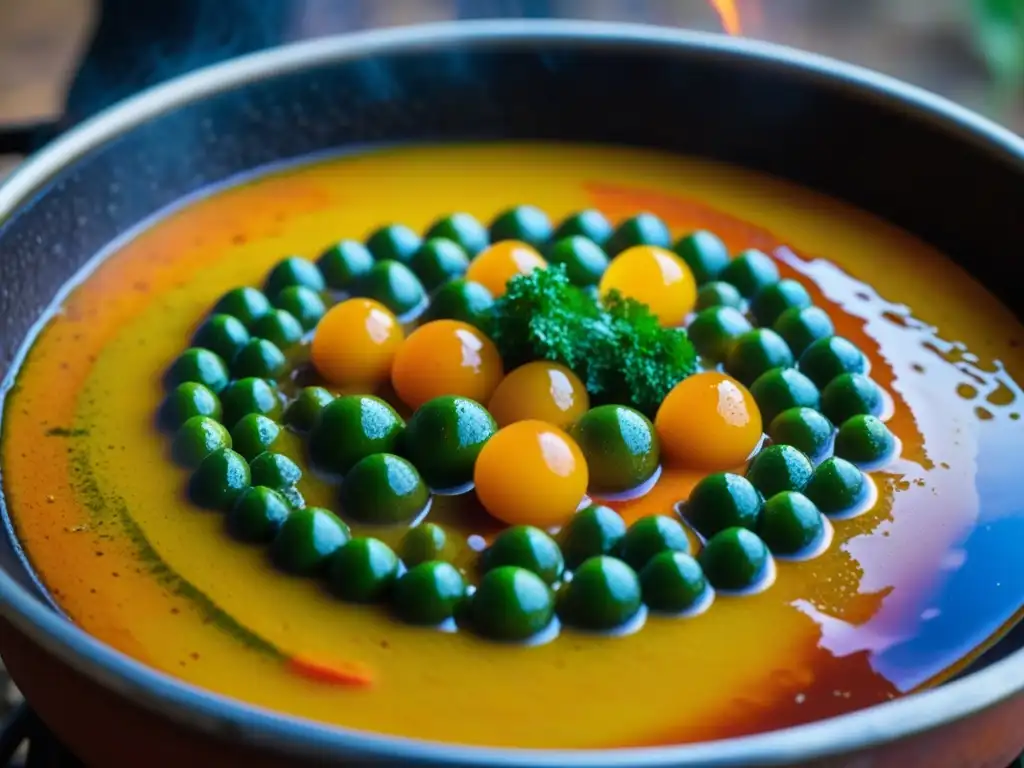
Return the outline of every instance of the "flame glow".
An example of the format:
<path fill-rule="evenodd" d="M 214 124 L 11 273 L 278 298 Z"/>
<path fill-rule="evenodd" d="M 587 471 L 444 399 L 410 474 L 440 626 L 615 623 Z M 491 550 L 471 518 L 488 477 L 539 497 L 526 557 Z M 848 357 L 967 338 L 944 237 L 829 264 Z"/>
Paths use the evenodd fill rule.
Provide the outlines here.
<path fill-rule="evenodd" d="M 740 23 L 740 15 L 736 4 L 736 0 L 709 0 L 711 5 L 719 16 L 725 32 L 732 36 L 740 35 L 742 31 Z"/>

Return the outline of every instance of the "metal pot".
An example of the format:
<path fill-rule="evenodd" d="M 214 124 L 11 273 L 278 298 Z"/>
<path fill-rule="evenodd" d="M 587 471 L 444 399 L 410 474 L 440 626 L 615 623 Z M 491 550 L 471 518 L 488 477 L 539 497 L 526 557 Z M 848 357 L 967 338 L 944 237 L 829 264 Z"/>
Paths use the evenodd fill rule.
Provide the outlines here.
<path fill-rule="evenodd" d="M 1006 248 L 1023 242 L 1024 140 L 933 95 L 860 69 L 771 45 L 646 27 L 585 23 L 516 21 L 448 24 L 368 33 L 313 42 L 250 56 L 197 72 L 137 96 L 76 128 L 25 163 L 0 190 L 0 367 L 10 380 L 44 310 L 86 262 L 115 237 L 186 194 L 257 167 L 325 150 L 381 143 L 531 138 L 630 144 L 715 158 L 783 177 L 867 209 L 927 240 L 966 267 L 1012 309 L 1024 310 Z M 55 612 L 11 535 L 0 542 L 0 648 L 13 676 L 43 719 L 87 764 L 99 766 L 342 764 L 581 766 L 901 766 L 1004 768 L 1024 747 L 1024 637 L 1009 635 L 972 672 L 934 690 L 815 724 L 728 741 L 647 749 L 547 752 L 473 748 L 376 736 L 287 717 L 204 692 L 144 666 L 90 637 Z"/>

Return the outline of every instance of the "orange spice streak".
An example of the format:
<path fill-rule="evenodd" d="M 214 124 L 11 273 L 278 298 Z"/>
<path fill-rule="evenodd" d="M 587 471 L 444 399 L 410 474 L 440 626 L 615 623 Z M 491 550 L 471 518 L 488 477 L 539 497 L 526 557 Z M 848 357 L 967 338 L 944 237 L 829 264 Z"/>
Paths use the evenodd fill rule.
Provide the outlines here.
<path fill-rule="evenodd" d="M 295 656 L 288 659 L 287 666 L 290 672 L 314 681 L 335 685 L 361 687 L 369 687 L 375 682 L 371 672 L 353 663 L 340 664 L 317 661 L 300 656 Z"/>

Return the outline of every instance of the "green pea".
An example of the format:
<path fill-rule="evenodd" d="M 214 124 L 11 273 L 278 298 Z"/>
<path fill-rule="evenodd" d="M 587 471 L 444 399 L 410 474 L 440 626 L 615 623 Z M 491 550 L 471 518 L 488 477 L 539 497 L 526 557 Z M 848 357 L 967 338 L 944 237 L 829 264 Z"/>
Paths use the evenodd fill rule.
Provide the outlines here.
<path fill-rule="evenodd" d="M 459 571 L 449 563 L 438 561 L 428 561 L 415 566 L 407 571 L 397 580 L 393 592 L 393 609 L 398 617 L 410 624 L 432 626 L 440 624 L 452 618 L 465 597 L 465 583 Z"/>
<path fill-rule="evenodd" d="M 163 378 L 164 389 L 169 391 L 184 383 L 195 383 L 202 384 L 215 394 L 220 394 L 228 384 L 229 378 L 228 370 L 222 358 L 210 350 L 199 348 L 190 348 L 180 355 L 168 368 Z"/>
<path fill-rule="evenodd" d="M 772 327 L 787 343 L 795 356 L 799 357 L 811 344 L 820 339 L 829 337 L 834 334 L 834 326 L 827 313 L 819 307 L 810 306 L 802 308 L 795 307 L 788 309 L 778 316 Z"/>
<path fill-rule="evenodd" d="M 299 576 L 315 575 L 323 572 L 331 558 L 351 537 L 349 527 L 329 510 L 317 507 L 307 507 L 300 510 L 294 510 L 282 524 L 270 547 L 271 560 L 280 570 Z"/>
<path fill-rule="evenodd" d="M 428 229 L 425 235 L 426 239 L 437 238 L 444 238 L 455 242 L 471 257 L 475 256 L 489 245 L 489 235 L 486 227 L 473 216 L 467 213 L 457 212 L 435 221 Z"/>
<path fill-rule="evenodd" d="M 812 306 L 812 299 L 806 289 L 800 282 L 790 279 L 784 279 L 766 286 L 755 295 L 751 303 L 751 311 L 757 322 L 763 326 L 770 326 L 786 311 L 793 308 L 802 309 Z"/>
<path fill-rule="evenodd" d="M 552 231 L 552 226 L 549 218 L 545 212 L 535 206 L 529 205 L 519 205 L 501 212 L 492 222 L 490 226 L 490 239 L 493 244 L 505 240 L 516 240 L 526 243 L 539 250 L 543 249 L 551 237 Z"/>
<path fill-rule="evenodd" d="M 666 613 L 680 613 L 692 608 L 707 594 L 708 588 L 706 579 L 699 563 L 690 555 L 678 552 L 662 552 L 652 558 L 640 573 L 640 581 L 644 602 L 653 610 Z"/>
<path fill-rule="evenodd" d="M 485 572 L 501 566 L 517 566 L 535 573 L 547 583 L 553 584 L 560 578 L 564 570 L 563 555 L 556 542 L 545 532 L 532 526 L 514 526 L 503 531 L 483 554 L 481 563 Z"/>
<path fill-rule="evenodd" d="M 554 242 L 548 251 L 547 258 L 550 264 L 564 264 L 569 281 L 580 287 L 596 286 L 607 268 L 610 259 L 597 244 L 585 237 L 577 235 L 563 238 Z"/>
<path fill-rule="evenodd" d="M 355 464 L 345 476 L 341 490 L 342 509 L 346 516 L 366 524 L 385 525 L 410 522 L 424 510 L 430 498 L 428 489 L 414 466 L 404 458 L 388 453 L 380 453 L 367 456 Z"/>
<path fill-rule="evenodd" d="M 187 419 L 177 432 L 171 446 L 171 455 L 174 461 L 181 466 L 194 469 L 209 455 L 219 450 L 232 447 L 231 436 L 223 425 L 210 417 L 198 415 Z"/>
<path fill-rule="evenodd" d="M 465 397 L 444 396 L 429 401 L 418 408 L 408 422 L 404 436 L 403 453 L 417 466 L 430 487 L 440 490 L 452 489 L 471 482 L 476 459 L 484 445 L 497 430 L 497 424 L 489 412 L 480 404 Z"/>
<path fill-rule="evenodd" d="M 245 325 L 238 319 L 231 315 L 223 314 L 214 314 L 205 320 L 196 331 L 192 338 L 191 346 L 208 349 L 218 355 L 224 360 L 232 360 L 236 353 L 250 340 L 250 335 Z"/>
<path fill-rule="evenodd" d="M 234 425 L 244 416 L 251 413 L 261 414 L 275 420 L 280 412 L 281 405 L 275 388 L 263 378 L 250 377 L 234 381 L 225 389 L 221 395 L 225 423 Z"/>
<path fill-rule="evenodd" d="M 281 428 L 275 421 L 261 414 L 255 413 L 250 413 L 239 419 L 231 430 L 232 447 L 248 461 L 252 461 L 258 456 L 271 448 L 281 433 Z"/>
<path fill-rule="evenodd" d="M 274 309 L 253 323 L 253 334 L 275 345 L 280 350 L 288 349 L 301 341 L 304 334 L 304 329 L 301 323 L 290 313 L 281 309 Z M 254 342 L 250 342 L 240 350 L 235 358 L 236 362 L 245 351 Z"/>
<path fill-rule="evenodd" d="M 427 296 L 423 285 L 412 270 L 403 263 L 393 260 L 377 261 L 374 266 L 354 287 L 354 294 L 378 301 L 398 316 L 402 316 L 412 312 L 426 303 Z"/>
<path fill-rule="evenodd" d="M 361 459 L 376 453 L 397 453 L 405 426 L 401 418 L 388 403 L 376 397 L 365 395 L 347 395 L 335 399 L 322 408 L 319 420 L 311 430 L 309 438 L 310 457 L 315 465 L 323 471 L 343 476 Z"/>
<path fill-rule="evenodd" d="M 638 520 L 630 526 L 618 547 L 617 554 L 621 559 L 635 570 L 641 570 L 653 556 L 661 552 L 667 551 L 688 552 L 690 547 L 689 539 L 681 524 L 674 519 L 663 515 L 652 515 Z"/>
<path fill-rule="evenodd" d="M 440 526 L 433 523 L 422 523 L 409 530 L 402 540 L 400 550 L 403 562 L 409 567 L 433 560 L 446 560 L 445 553 L 448 541 L 446 531 Z"/>
<path fill-rule="evenodd" d="M 736 591 L 748 588 L 761 581 L 767 570 L 770 559 L 769 549 L 757 534 L 745 528 L 736 527 L 722 530 L 709 539 L 697 559 L 707 579 L 716 589 Z"/>
<path fill-rule="evenodd" d="M 836 436 L 834 449 L 835 455 L 857 465 L 873 465 L 889 457 L 895 451 L 896 443 L 895 438 L 884 422 L 872 415 L 856 415 L 841 424 Z"/>
<path fill-rule="evenodd" d="M 371 270 L 374 264 L 373 254 L 363 244 L 353 240 L 343 240 L 326 249 L 319 258 L 317 264 L 329 288 L 338 291 L 347 291 Z"/>
<path fill-rule="evenodd" d="M 254 458 L 250 463 L 250 469 L 253 484 L 268 487 L 277 490 L 282 490 L 296 485 L 302 477 L 302 472 L 296 463 L 286 456 L 280 453 L 265 451 Z"/>
<path fill-rule="evenodd" d="M 825 524 L 823 516 L 816 505 L 801 492 L 785 491 L 770 497 L 765 503 L 758 529 L 758 533 L 771 552 L 777 555 L 798 555 L 822 540 L 825 534 Z"/>
<path fill-rule="evenodd" d="M 515 641 L 525 640 L 544 630 L 554 617 L 554 597 L 549 587 L 535 574 L 525 569 L 512 566 L 502 566 L 484 574 L 472 599 L 470 611 L 474 628 L 483 636 L 498 640 Z"/>
<path fill-rule="evenodd" d="M 494 303 L 493 296 L 485 286 L 477 282 L 458 279 L 443 285 L 433 297 L 424 315 L 424 320 L 450 319 L 462 321 L 479 328 L 483 327 Z"/>
<path fill-rule="evenodd" d="M 794 368 L 773 368 L 760 375 L 750 386 L 750 392 L 758 406 L 764 423 L 768 424 L 780 413 L 788 409 L 802 407 L 818 409 L 820 398 L 818 389 L 812 381 Z"/>
<path fill-rule="evenodd" d="M 825 514 L 832 515 L 848 513 L 859 507 L 868 497 L 870 488 L 868 480 L 861 470 L 850 462 L 838 457 L 833 457 L 826 460 L 816 467 L 810 480 L 804 490 L 804 494 Z"/>
<path fill-rule="evenodd" d="M 286 312 L 296 319 L 304 331 L 309 331 L 315 328 L 326 312 L 326 307 L 323 300 L 319 294 L 304 286 L 291 286 L 282 290 L 275 296 L 274 304 L 277 308 Z"/>
<path fill-rule="evenodd" d="M 301 433 L 309 432 L 319 419 L 323 408 L 334 400 L 334 396 L 325 388 L 316 386 L 303 388 L 294 401 L 287 406 L 282 417 L 285 424 L 295 431 Z"/>
<path fill-rule="evenodd" d="M 158 421 L 161 427 L 167 430 L 177 430 L 189 419 L 195 416 L 206 416 L 218 421 L 222 417 L 222 409 L 219 399 L 209 388 L 199 383 L 185 382 L 174 388 L 165 398 L 159 410 Z"/>
<path fill-rule="evenodd" d="M 373 232 L 366 241 L 366 246 L 377 261 L 396 261 L 403 264 L 408 264 L 412 256 L 422 243 L 421 238 L 407 226 L 400 224 L 391 224 L 382 227 Z"/>
<path fill-rule="evenodd" d="M 785 445 L 770 445 L 759 452 L 751 462 L 745 476 L 766 499 L 782 491 L 802 491 L 807 484 L 813 471 L 813 466 L 808 458 L 793 446 Z"/>
<path fill-rule="evenodd" d="M 213 314 L 226 314 L 236 318 L 249 328 L 253 322 L 271 310 L 271 305 L 265 294 L 257 289 L 250 287 L 241 287 L 229 291 L 220 298 L 213 308 Z"/>
<path fill-rule="evenodd" d="M 232 373 L 237 380 L 252 377 L 267 379 L 279 379 L 287 370 L 287 360 L 277 345 L 268 340 L 260 338 L 252 338 L 246 345 L 241 348 L 232 361 L 231 366 Z"/>
<path fill-rule="evenodd" d="M 592 505 L 577 512 L 561 532 L 560 543 L 566 566 L 574 570 L 583 562 L 592 557 L 610 554 L 617 550 L 627 530 L 627 526 L 619 514 L 609 507 L 598 505 Z"/>
<path fill-rule="evenodd" d="M 590 409 L 571 430 L 589 466 L 590 490 L 596 493 L 617 493 L 636 488 L 651 478 L 659 466 L 660 448 L 653 424 L 643 414 L 627 406 L 605 405 Z"/>
<path fill-rule="evenodd" d="M 463 276 L 469 264 L 469 256 L 456 242 L 443 238 L 432 238 L 424 242 L 411 257 L 410 266 L 425 288 L 430 291 L 434 290 L 453 279 Z"/>
<path fill-rule="evenodd" d="M 641 585 L 636 572 L 622 560 L 607 556 L 596 556 L 587 560 L 576 569 L 571 580 L 566 587 L 559 605 L 559 612 L 566 624 L 592 630 L 610 630 L 621 626 L 637 615 L 641 607 Z"/>
<path fill-rule="evenodd" d="M 818 340 L 809 345 L 800 357 L 798 368 L 820 388 L 824 388 L 835 378 L 845 373 L 867 373 L 867 360 L 863 353 L 851 342 L 838 335 Z"/>
<path fill-rule="evenodd" d="M 745 298 L 752 298 L 768 286 L 777 282 L 780 278 L 779 271 L 774 259 L 760 251 L 753 248 L 740 253 L 727 264 L 719 274 L 719 279 L 734 285 Z"/>
<path fill-rule="evenodd" d="M 239 454 L 228 448 L 222 448 L 207 455 L 196 468 L 189 482 L 188 493 L 193 502 L 201 507 L 214 510 L 225 510 L 230 509 L 242 493 L 250 484 L 250 475 L 249 466 Z"/>
<path fill-rule="evenodd" d="M 678 240 L 675 245 L 673 250 L 690 268 L 698 285 L 703 285 L 716 279 L 730 262 L 728 250 L 722 240 L 712 232 L 702 230 L 698 230 Z"/>
<path fill-rule="evenodd" d="M 732 346 L 738 338 L 752 330 L 751 324 L 739 310 L 729 306 L 716 306 L 699 311 L 686 330 L 690 340 L 701 357 L 714 362 L 721 362 L 726 359 Z"/>
<path fill-rule="evenodd" d="M 609 256 L 613 257 L 633 246 L 642 245 L 656 246 L 667 249 L 671 247 L 671 234 L 668 228 L 660 218 L 648 212 L 643 212 L 621 221 L 605 245 L 605 249 Z"/>
<path fill-rule="evenodd" d="M 780 336 L 770 329 L 758 328 L 740 335 L 734 341 L 725 360 L 725 368 L 727 372 L 748 387 L 760 376 L 771 369 L 792 367 L 794 362 L 791 352 Z"/>
<path fill-rule="evenodd" d="M 855 415 L 868 415 L 877 416 L 882 413 L 884 406 L 884 396 L 880 387 L 868 377 L 855 373 L 844 373 L 834 378 L 824 389 L 821 394 L 821 410 L 832 422 L 841 424 Z"/>
<path fill-rule="evenodd" d="M 732 285 L 723 281 L 713 281 L 705 284 L 698 290 L 695 308 L 698 312 L 717 306 L 739 309 L 743 307 L 744 299 L 737 289 Z"/>
<path fill-rule="evenodd" d="M 350 540 L 342 546 L 331 556 L 326 572 L 328 588 L 339 598 L 351 602 L 367 604 L 381 602 L 388 597 L 397 579 L 401 564 L 395 553 L 383 542 L 375 538 L 357 537 Z"/>
<path fill-rule="evenodd" d="M 773 443 L 790 445 L 805 454 L 813 461 L 819 460 L 831 450 L 833 426 L 831 422 L 817 410 L 805 407 L 796 407 L 784 411 L 776 416 L 770 423 L 768 433 Z"/>
<path fill-rule="evenodd" d="M 229 534 L 240 541 L 252 543 L 268 544 L 274 539 L 284 522 L 291 513 L 291 507 L 282 495 L 270 488 L 258 486 L 251 486 L 243 490 L 226 516 L 226 526 Z"/>
<path fill-rule="evenodd" d="M 560 223 L 551 240 L 558 241 L 570 237 L 579 236 L 587 238 L 602 248 L 614 231 L 612 226 L 601 212 L 594 209 L 585 209 L 569 216 Z"/>
<path fill-rule="evenodd" d="M 265 281 L 264 288 L 265 294 L 272 297 L 277 295 L 280 291 L 288 287 L 299 286 L 305 287 L 317 292 L 323 291 L 326 287 L 323 275 L 317 265 L 306 259 L 295 255 L 284 259 L 276 264 L 269 273 Z"/>
<path fill-rule="evenodd" d="M 715 473 L 705 477 L 694 486 L 684 507 L 684 514 L 689 523 L 706 539 L 727 528 L 740 527 L 752 530 L 756 529 L 762 506 L 762 498 L 751 482 L 742 476 L 731 473 Z"/>

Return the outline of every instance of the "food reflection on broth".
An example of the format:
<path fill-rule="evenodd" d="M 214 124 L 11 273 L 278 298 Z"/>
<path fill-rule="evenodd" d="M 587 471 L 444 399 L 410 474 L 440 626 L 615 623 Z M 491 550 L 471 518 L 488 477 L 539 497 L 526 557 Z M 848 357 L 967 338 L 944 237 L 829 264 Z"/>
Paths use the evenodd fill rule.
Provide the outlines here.
<path fill-rule="evenodd" d="M 37 573 L 67 616 L 97 638 L 182 680 L 264 707 L 348 727 L 439 741 L 529 747 L 605 747 L 686 742 L 760 732 L 866 707 L 950 677 L 988 646 L 1020 613 L 1024 582 L 1015 548 L 1024 527 L 1013 484 L 1020 418 L 1021 328 L 1012 315 L 951 262 L 913 238 L 859 211 L 775 180 L 702 161 L 618 148 L 500 144 L 393 149 L 277 170 L 185 203 L 121 242 L 68 294 L 34 341 L 6 399 L 2 464 L 13 525 Z"/>

